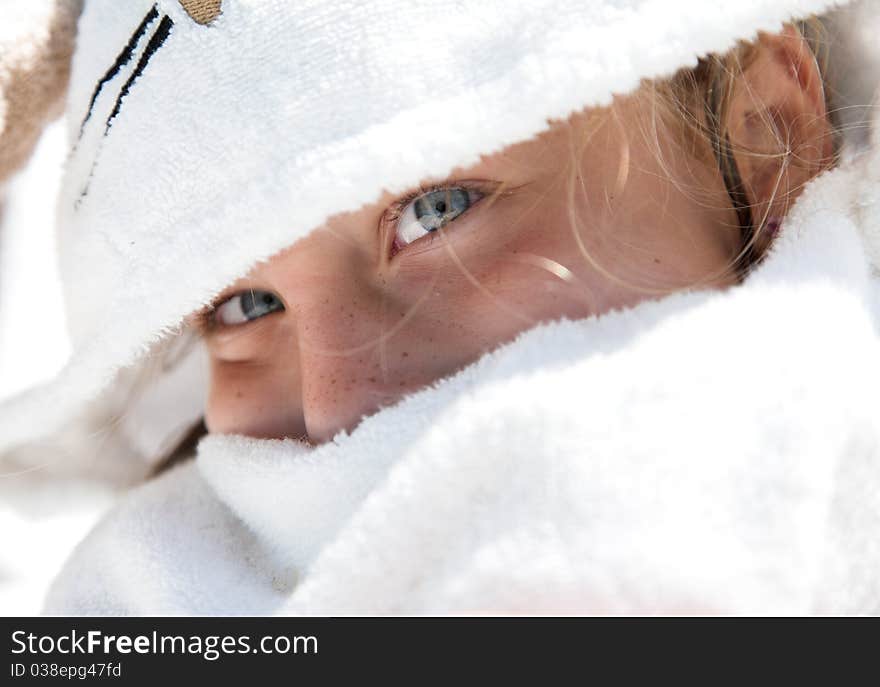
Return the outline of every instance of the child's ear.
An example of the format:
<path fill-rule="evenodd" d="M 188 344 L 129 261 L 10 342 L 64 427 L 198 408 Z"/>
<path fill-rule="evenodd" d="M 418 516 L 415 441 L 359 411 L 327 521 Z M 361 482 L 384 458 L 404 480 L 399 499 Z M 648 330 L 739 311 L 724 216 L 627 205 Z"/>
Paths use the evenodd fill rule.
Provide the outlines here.
<path fill-rule="evenodd" d="M 731 146 L 756 230 L 770 219 L 782 218 L 805 184 L 831 164 L 833 155 L 832 132 L 827 116 L 822 75 L 810 46 L 793 26 L 788 25 L 779 34 L 761 34 L 754 48 L 755 52 L 740 75 L 734 81 L 726 122 Z"/>

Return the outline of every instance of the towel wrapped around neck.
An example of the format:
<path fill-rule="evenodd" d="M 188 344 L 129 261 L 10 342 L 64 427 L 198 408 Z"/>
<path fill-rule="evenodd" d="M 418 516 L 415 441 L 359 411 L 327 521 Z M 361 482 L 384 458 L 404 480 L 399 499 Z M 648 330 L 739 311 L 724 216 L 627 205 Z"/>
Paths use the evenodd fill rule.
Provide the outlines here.
<path fill-rule="evenodd" d="M 357 428 L 321 446 L 220 435 L 204 438 L 195 459 L 138 488 L 117 506 L 80 546 L 53 585 L 45 613 L 185 614 L 588 613 L 880 613 L 880 297 L 880 165 L 874 153 L 819 177 L 803 192 L 767 259 L 740 285 L 721 292 L 684 292 L 582 320 L 559 320 L 533 328 L 455 374 L 363 420 Z"/>

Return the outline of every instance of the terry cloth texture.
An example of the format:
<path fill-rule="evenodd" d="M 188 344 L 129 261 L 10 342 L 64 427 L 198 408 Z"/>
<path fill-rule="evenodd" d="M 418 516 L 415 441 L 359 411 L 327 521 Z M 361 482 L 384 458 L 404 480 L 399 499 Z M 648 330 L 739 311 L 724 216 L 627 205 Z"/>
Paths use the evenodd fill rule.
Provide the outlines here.
<path fill-rule="evenodd" d="M 364 420 L 356 429 L 314 449 L 302 443 L 211 435 L 201 442 L 196 459 L 135 490 L 83 542 L 56 581 L 45 605 L 47 614 L 106 614 L 665 613 L 880 613 L 880 263 L 868 259 L 880 244 L 880 161 L 875 153 L 820 176 L 804 190 L 766 260 L 741 284 L 725 291 L 679 294 L 579 321 L 561 320 L 532 329 L 461 371 Z"/>
<path fill-rule="evenodd" d="M 220 13 L 205 26 L 207 4 L 160 0 L 90 0 L 81 18 L 67 110 L 71 148 L 59 203 L 60 256 L 74 354 L 55 382 L 31 389 L 0 406 L 0 451 L 57 430 L 112 381 L 117 371 L 138 361 L 159 340 L 174 334 L 185 316 L 203 306 L 257 262 L 292 244 L 332 215 L 376 200 L 383 188 L 397 192 L 546 130 L 550 118 L 562 118 L 587 106 L 607 104 L 615 93 L 629 93 L 641 79 L 669 75 L 710 51 L 724 51 L 761 29 L 778 30 L 783 21 L 831 7 L 829 0 L 743 0 L 716 4 L 697 0 L 537 0 L 373 1 L 361 3 L 223 0 Z"/>

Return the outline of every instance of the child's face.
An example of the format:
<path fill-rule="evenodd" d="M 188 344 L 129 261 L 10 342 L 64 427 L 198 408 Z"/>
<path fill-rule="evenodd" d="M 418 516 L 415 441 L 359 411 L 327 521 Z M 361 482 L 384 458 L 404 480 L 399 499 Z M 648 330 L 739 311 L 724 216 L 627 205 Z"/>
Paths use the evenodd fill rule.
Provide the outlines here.
<path fill-rule="evenodd" d="M 404 395 L 456 371 L 536 323 L 561 317 L 581 318 L 689 287 L 723 287 L 737 281 L 730 268 L 740 246 L 738 222 L 716 167 L 684 158 L 670 131 L 655 138 L 645 132 L 645 103 L 636 97 L 616 101 L 611 108 L 582 112 L 530 142 L 517 144 L 443 180 L 432 180 L 396 206 L 399 197 L 387 194 L 379 201 L 356 212 L 339 215 L 229 288 L 218 301 L 205 335 L 211 358 L 211 386 L 206 418 L 209 431 L 264 437 L 302 437 L 319 444 Z"/>

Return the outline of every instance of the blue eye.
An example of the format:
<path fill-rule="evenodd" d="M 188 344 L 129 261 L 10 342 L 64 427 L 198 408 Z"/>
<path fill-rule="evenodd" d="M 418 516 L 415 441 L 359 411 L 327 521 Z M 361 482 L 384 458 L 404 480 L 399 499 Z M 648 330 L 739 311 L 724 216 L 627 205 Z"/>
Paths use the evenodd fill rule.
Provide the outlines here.
<path fill-rule="evenodd" d="M 450 187 L 425 193 L 411 201 L 402 212 L 398 221 L 394 242 L 396 247 L 403 247 L 444 226 L 458 217 L 470 208 L 482 196 L 474 191 L 459 187 Z"/>
<path fill-rule="evenodd" d="M 285 310 L 281 300 L 274 294 L 268 291 L 251 290 L 232 296 L 217 307 L 214 313 L 214 320 L 221 325 L 237 325 L 257 319 L 273 312 Z"/>

